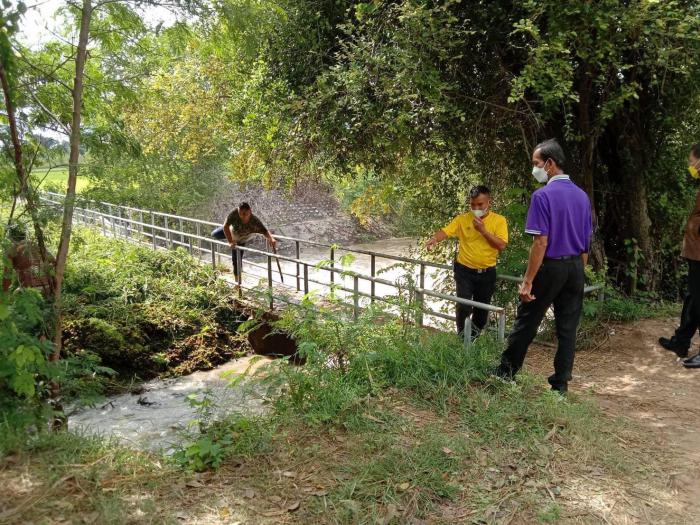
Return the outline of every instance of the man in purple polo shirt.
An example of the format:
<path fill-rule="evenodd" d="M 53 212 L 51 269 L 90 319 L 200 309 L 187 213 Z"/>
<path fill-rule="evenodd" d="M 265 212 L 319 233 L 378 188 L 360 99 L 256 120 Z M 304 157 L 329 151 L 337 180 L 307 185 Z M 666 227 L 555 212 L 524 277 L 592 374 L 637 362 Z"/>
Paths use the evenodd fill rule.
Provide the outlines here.
<path fill-rule="evenodd" d="M 565 160 L 564 152 L 556 140 L 551 139 L 536 146 L 532 159 L 534 178 L 547 185 L 533 193 L 527 218 L 525 232 L 533 236 L 526 273 L 519 290 L 520 301 L 514 327 L 508 338 L 508 343 L 495 374 L 503 378 L 510 379 L 521 369 L 529 346 L 534 338 L 548 308 L 553 304 L 558 345 L 554 361 L 554 374 L 548 379 L 552 389 L 562 394 L 566 392 L 573 368 L 577 328 L 582 310 L 584 290 L 584 268 L 587 262 L 592 232 L 592 220 L 590 200 L 585 192 L 575 185 L 563 171 Z"/>

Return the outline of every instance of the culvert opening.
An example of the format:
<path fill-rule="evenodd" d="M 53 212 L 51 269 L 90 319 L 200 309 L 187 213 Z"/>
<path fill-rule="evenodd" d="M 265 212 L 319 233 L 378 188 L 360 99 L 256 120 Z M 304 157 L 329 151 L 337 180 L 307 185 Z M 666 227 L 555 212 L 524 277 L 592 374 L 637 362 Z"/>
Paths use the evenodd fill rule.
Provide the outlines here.
<path fill-rule="evenodd" d="M 262 355 L 274 358 L 281 358 L 285 357 L 290 358 L 290 362 L 299 365 L 304 364 L 304 360 L 298 353 L 297 345 L 295 340 L 290 334 L 280 331 L 272 325 L 279 320 L 279 316 L 272 312 L 265 312 L 261 314 L 252 310 L 250 307 L 236 300 L 235 307 L 241 316 L 245 316 L 246 320 L 253 319 L 258 319 L 258 323 L 253 329 L 248 332 L 247 338 L 249 343 L 255 354 Z"/>

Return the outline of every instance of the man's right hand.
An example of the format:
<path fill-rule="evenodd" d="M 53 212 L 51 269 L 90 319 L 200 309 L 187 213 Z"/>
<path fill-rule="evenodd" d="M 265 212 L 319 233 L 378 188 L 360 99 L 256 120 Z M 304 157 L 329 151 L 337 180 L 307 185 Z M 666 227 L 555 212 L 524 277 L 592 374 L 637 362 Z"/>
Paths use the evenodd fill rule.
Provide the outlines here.
<path fill-rule="evenodd" d="M 437 241 L 433 238 L 431 238 L 431 239 L 427 241 L 426 246 L 425 246 L 427 251 L 430 252 L 437 243 Z"/>
<path fill-rule="evenodd" d="M 229 245 L 232 249 L 235 248 L 237 243 L 234 240 L 233 242 L 229 242 Z"/>
<path fill-rule="evenodd" d="M 536 299 L 534 295 L 532 295 L 532 282 L 524 281 L 519 285 L 519 297 L 522 302 L 527 303 L 535 300 Z"/>

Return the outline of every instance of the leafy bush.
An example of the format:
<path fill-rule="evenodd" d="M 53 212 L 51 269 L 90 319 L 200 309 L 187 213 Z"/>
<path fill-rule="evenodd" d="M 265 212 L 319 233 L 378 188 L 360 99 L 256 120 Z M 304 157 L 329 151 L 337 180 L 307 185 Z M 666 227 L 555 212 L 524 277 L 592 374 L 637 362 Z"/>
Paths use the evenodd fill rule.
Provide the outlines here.
<path fill-rule="evenodd" d="M 195 430 L 184 443 L 175 451 L 173 458 L 177 464 L 190 470 L 203 471 L 212 468 L 216 469 L 228 458 L 235 455 L 248 456 L 265 451 L 275 431 L 274 420 L 261 416 L 246 416 L 239 414 L 235 414 L 223 419 L 215 420 L 212 415 L 213 402 L 206 391 L 204 396 L 190 395 L 185 400 L 196 409 L 197 417 L 188 425 Z"/>
<path fill-rule="evenodd" d="M 42 296 L 37 290 L 21 288 L 9 293 L 0 291 L 0 411 L 31 414 L 42 410 L 41 400 L 47 392 L 49 379 L 55 376 L 56 369 L 49 364 L 48 357 L 52 348 L 50 341 L 43 337 L 44 303 Z"/>
<path fill-rule="evenodd" d="M 164 252 L 151 250 L 122 241 L 103 238 L 87 229 L 78 229 L 64 283 L 66 320 L 65 327 L 65 345 L 68 356 L 86 352 L 100 358 L 102 364 L 126 374 L 136 373 L 145 378 L 166 371 L 174 373 L 187 373 L 197 369 L 210 368 L 227 360 L 238 351 L 239 341 L 235 331 L 241 316 L 236 312 L 230 287 L 218 277 L 215 271 L 201 264 L 184 251 Z"/>
<path fill-rule="evenodd" d="M 408 389 L 421 399 L 445 400 L 455 391 L 462 390 L 475 380 L 485 378 L 500 348 L 499 344 L 487 336 L 480 338 L 468 352 L 464 350 L 461 339 L 452 334 L 432 333 L 405 323 L 400 319 L 388 318 L 375 310 L 369 310 L 354 323 L 317 312 L 311 307 L 297 309 L 289 309 L 277 328 L 290 332 L 297 342 L 300 356 L 307 361 L 303 368 L 281 363 L 279 375 L 271 374 L 267 379 L 271 386 L 284 389 L 285 395 L 278 397 L 278 402 L 314 423 L 326 423 L 343 420 L 369 396 L 375 396 L 390 388 Z"/>

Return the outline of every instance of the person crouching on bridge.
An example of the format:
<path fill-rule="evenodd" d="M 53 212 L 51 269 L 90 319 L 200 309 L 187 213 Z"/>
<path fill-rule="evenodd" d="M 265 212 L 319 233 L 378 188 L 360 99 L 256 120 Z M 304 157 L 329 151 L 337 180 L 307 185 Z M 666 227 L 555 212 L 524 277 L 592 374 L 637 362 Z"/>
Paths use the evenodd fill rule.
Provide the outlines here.
<path fill-rule="evenodd" d="M 488 187 L 481 185 L 471 189 L 470 194 L 471 210 L 456 217 L 446 226 L 435 233 L 427 242 L 426 248 L 429 252 L 435 245 L 449 237 L 456 237 L 459 241 L 459 248 L 457 257 L 453 264 L 457 297 L 489 304 L 495 289 L 496 281 L 496 267 L 498 255 L 506 248 L 508 241 L 508 228 L 506 218 L 491 210 L 491 194 Z M 476 338 L 488 322 L 488 311 L 481 309 L 473 311 L 473 307 L 457 303 L 456 308 L 456 316 L 457 332 L 463 336 L 467 317 L 471 316 L 472 326 L 472 338 Z"/>
<path fill-rule="evenodd" d="M 548 379 L 552 389 L 562 394 L 566 393 L 573 368 L 577 329 L 582 311 L 584 292 L 584 268 L 587 263 L 592 233 L 592 212 L 589 196 L 564 174 L 565 156 L 561 146 L 553 138 L 536 146 L 532 157 L 533 175 L 538 182 L 546 185 L 533 193 L 526 221 L 525 232 L 533 237 L 526 273 L 518 291 L 520 300 L 513 329 L 494 375 L 511 380 L 523 365 L 526 354 L 549 307 L 553 305 L 558 345 L 554 360 L 554 373 Z"/>
<path fill-rule="evenodd" d="M 244 247 L 246 242 L 255 234 L 259 234 L 264 236 L 272 248 L 275 249 L 277 244 L 276 240 L 258 217 L 253 214 L 251 206 L 246 202 L 241 202 L 238 207 L 229 213 L 223 226 L 217 228 L 212 232 L 212 236 L 217 239 L 222 240 L 226 238 L 232 250 L 232 261 L 234 277 L 238 279 L 239 273 L 239 269 L 242 273 L 242 259 L 244 254 L 244 250 L 238 250 L 237 246 Z M 241 269 L 238 268 L 238 252 L 240 252 L 241 262 Z"/>

